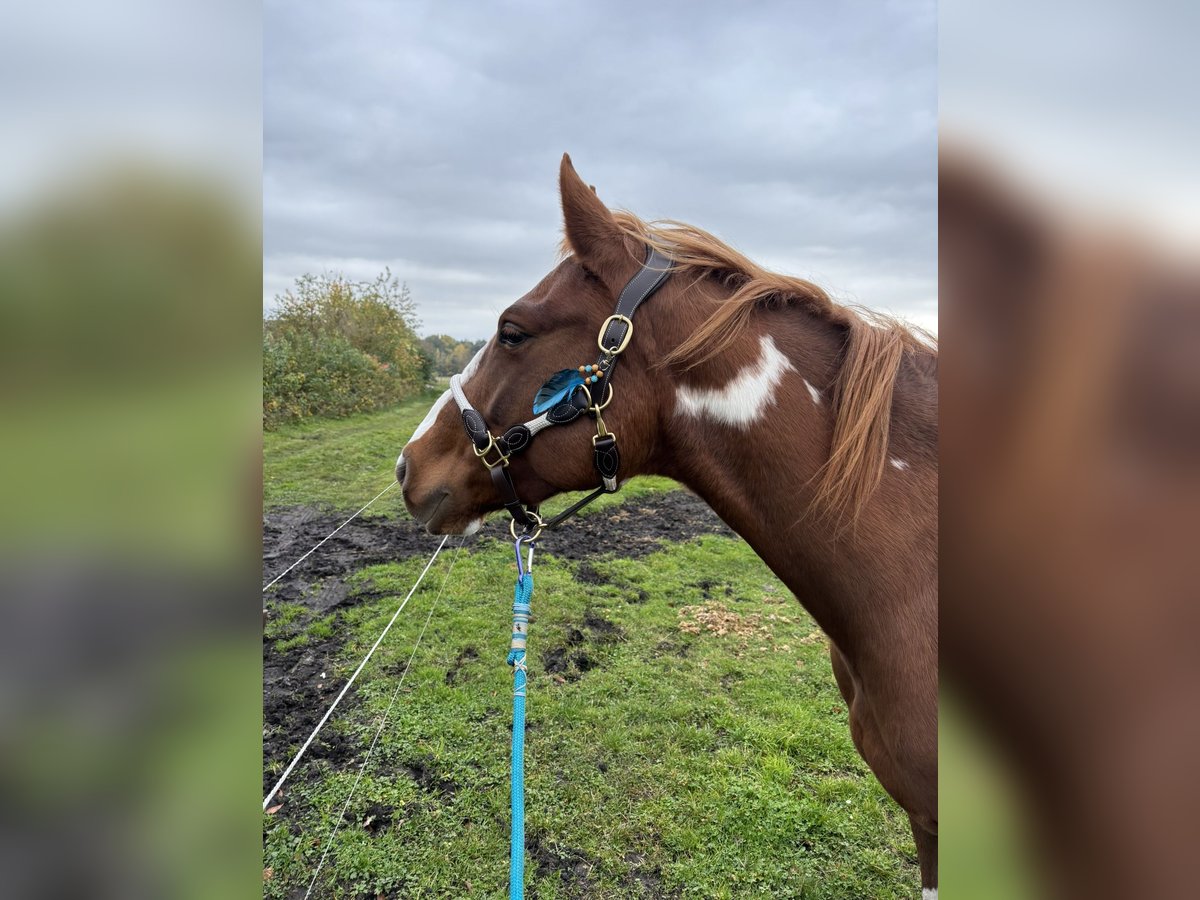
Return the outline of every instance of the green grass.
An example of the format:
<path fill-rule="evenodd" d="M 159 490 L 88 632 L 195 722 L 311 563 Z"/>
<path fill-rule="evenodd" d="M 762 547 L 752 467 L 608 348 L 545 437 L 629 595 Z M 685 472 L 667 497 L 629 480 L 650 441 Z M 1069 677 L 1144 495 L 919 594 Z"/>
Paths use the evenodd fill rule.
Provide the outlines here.
<path fill-rule="evenodd" d="M 741 540 L 712 536 L 673 544 L 639 560 L 591 560 L 605 584 L 579 581 L 576 567 L 542 552 L 535 563 L 527 747 L 527 887 L 537 898 L 670 896 L 701 897 L 907 898 L 919 895 L 919 878 L 907 821 L 854 751 L 822 636 L 794 598 Z M 355 697 L 329 724 L 357 750 L 339 764 L 307 758 L 290 781 L 284 810 L 264 821 L 264 895 L 280 899 L 306 887 L 423 624 L 444 583 L 444 592 L 314 891 L 316 896 L 497 897 L 506 896 L 511 673 L 506 664 L 514 567 L 511 546 L 481 538 L 458 553 L 444 552 L 363 675 Z M 425 409 L 399 410 L 268 434 L 267 467 L 278 503 L 319 500 L 349 510 L 380 488 L 365 481 L 370 447 L 385 447 L 391 456 Z M 373 595 L 326 624 L 347 639 L 327 679 L 340 685 L 377 637 L 425 561 L 414 559 L 357 571 L 352 583 Z M 313 623 L 294 616 L 270 636 L 277 642 L 313 637 Z M 321 458 L 344 461 L 346 485 L 318 471 Z M 673 486 L 661 478 L 636 485 L 642 494 Z M 295 472 L 271 452 L 299 460 Z"/>
<path fill-rule="evenodd" d="M 263 469 L 264 508 L 303 504 L 354 511 L 393 481 L 396 458 L 404 444 L 441 392 L 430 390 L 392 409 L 335 420 L 321 419 L 264 432 Z M 380 500 L 367 515 L 404 514 L 402 501 L 395 491 Z"/>
<path fill-rule="evenodd" d="M 1035 898 L 1044 895 L 1030 850 L 1033 836 L 1022 820 L 1023 811 L 1012 774 L 984 739 L 962 699 L 949 690 L 943 690 L 939 707 L 939 753 L 940 821 L 947 824 L 940 847 L 943 859 L 939 869 L 940 883 L 958 895 L 987 900 L 1004 900 L 1015 897 Z"/>

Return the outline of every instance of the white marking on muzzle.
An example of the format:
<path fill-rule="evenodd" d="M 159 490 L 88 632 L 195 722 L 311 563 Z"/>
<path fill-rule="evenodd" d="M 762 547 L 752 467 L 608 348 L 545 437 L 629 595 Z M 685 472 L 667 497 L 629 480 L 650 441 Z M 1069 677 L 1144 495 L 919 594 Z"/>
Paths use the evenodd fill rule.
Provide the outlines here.
<path fill-rule="evenodd" d="M 761 355 L 759 361 L 741 370 L 730 382 L 718 389 L 701 389 L 683 385 L 677 391 L 677 413 L 681 415 L 707 416 L 723 424 L 746 429 L 757 420 L 774 400 L 774 393 L 787 371 L 794 371 L 792 364 L 777 348 L 771 336 L 765 335 L 760 338 Z"/>

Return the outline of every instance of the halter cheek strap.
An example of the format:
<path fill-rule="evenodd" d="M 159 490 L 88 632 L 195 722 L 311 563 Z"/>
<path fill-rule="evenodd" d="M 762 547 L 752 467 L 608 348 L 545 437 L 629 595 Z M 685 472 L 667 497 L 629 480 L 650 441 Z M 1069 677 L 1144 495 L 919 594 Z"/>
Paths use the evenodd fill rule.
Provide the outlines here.
<path fill-rule="evenodd" d="M 640 305 L 657 291 L 670 275 L 671 260 L 651 248 L 647 248 L 647 257 L 641 268 L 626 285 L 619 296 L 614 313 L 602 324 L 597 339 L 600 355 L 591 370 L 598 376 L 589 383 L 600 386 L 601 397 L 595 399 L 586 383 L 578 385 L 554 406 L 532 419 L 511 427 L 498 437 L 492 435 L 483 416 L 472 406 L 463 389 L 461 375 L 453 376 L 450 383 L 452 395 L 461 412 L 463 423 L 476 455 L 488 470 L 502 504 L 512 517 L 512 532 L 519 525 L 525 535 L 534 535 L 544 528 L 553 528 L 602 494 L 617 492 L 620 461 L 616 435 L 607 430 L 601 413 L 613 399 L 611 375 L 633 336 L 633 316 Z M 595 420 L 597 432 L 593 439 L 593 463 L 601 482 L 599 487 L 549 521 L 542 521 L 535 509 L 527 508 L 521 501 L 508 469 L 510 457 L 525 450 L 537 434 L 550 426 L 568 424 L 585 413 Z"/>

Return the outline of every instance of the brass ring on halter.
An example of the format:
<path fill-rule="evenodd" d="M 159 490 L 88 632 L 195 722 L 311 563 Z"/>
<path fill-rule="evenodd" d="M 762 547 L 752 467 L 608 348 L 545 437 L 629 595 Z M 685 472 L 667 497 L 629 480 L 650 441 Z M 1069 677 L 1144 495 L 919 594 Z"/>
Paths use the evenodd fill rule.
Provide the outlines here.
<path fill-rule="evenodd" d="M 527 511 L 527 515 L 535 521 L 536 527 L 531 531 L 527 531 L 518 537 L 516 533 L 516 528 L 517 522 L 515 518 L 511 519 L 509 524 L 510 532 L 514 540 L 518 539 L 532 541 L 536 540 L 540 536 L 546 524 L 536 512 Z"/>
<path fill-rule="evenodd" d="M 606 382 L 605 386 L 607 390 L 604 402 L 598 406 L 595 405 L 593 397 L 589 389 L 586 384 L 580 386 L 585 392 L 587 399 L 587 409 L 597 413 L 601 412 L 604 409 L 610 404 L 613 398 L 613 390 L 610 382 Z"/>

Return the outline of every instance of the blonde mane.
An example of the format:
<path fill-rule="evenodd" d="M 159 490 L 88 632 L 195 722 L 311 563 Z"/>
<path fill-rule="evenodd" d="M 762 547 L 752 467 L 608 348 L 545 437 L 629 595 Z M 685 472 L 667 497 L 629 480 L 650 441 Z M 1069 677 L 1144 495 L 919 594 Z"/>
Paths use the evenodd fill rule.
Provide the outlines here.
<path fill-rule="evenodd" d="M 834 418 L 830 454 L 816 475 L 815 509 L 839 523 L 854 523 L 880 482 L 887 461 L 893 390 L 901 361 L 906 351 L 937 357 L 936 339 L 885 314 L 835 303 L 821 287 L 806 280 L 768 271 L 706 231 L 672 219 L 647 223 L 626 210 L 612 213 L 622 231 L 642 244 L 648 244 L 674 260 L 672 274 L 697 279 L 715 277 L 734 290 L 686 341 L 669 354 L 663 364 L 687 370 L 725 351 L 743 332 L 757 308 L 800 307 L 818 318 L 844 328 L 846 337 L 832 395 Z"/>

